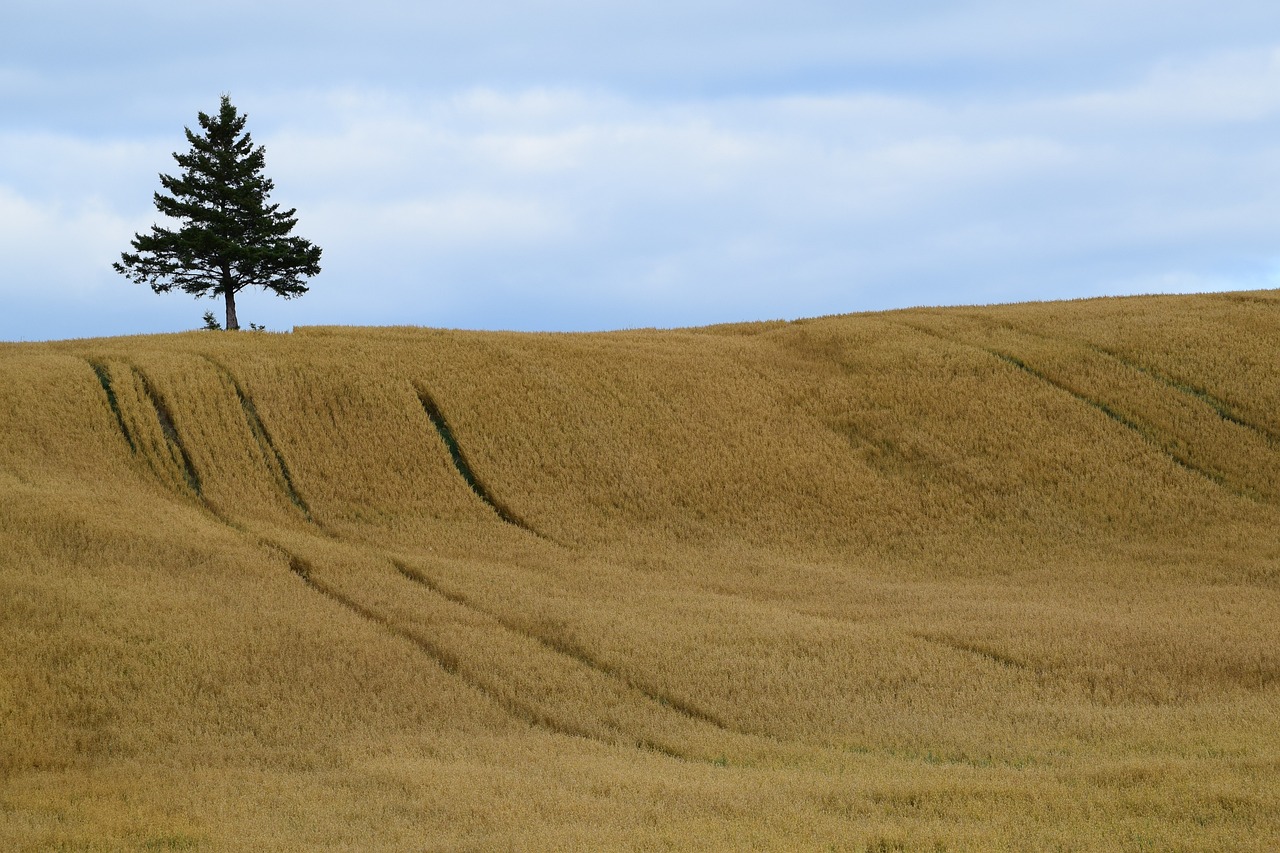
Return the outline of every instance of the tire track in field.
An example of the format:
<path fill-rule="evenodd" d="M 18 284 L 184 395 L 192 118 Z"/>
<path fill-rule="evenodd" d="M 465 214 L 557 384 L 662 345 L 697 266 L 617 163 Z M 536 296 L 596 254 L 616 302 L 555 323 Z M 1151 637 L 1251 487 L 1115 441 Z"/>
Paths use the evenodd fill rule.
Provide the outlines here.
<path fill-rule="evenodd" d="M 1131 371 L 1139 373 L 1150 379 L 1175 391 L 1194 402 L 1208 407 L 1222 420 L 1256 433 L 1274 450 L 1280 451 L 1280 436 L 1265 427 L 1245 419 L 1231 405 L 1200 387 L 1170 376 L 1155 368 L 1129 359 L 1115 350 L 1081 339 L 1050 335 L 1015 325 L 1007 321 L 998 321 L 997 327 L 1022 335 L 1061 345 L 1084 348 Z M 1272 300 L 1271 304 L 1280 304 L 1280 300 Z"/>
<path fill-rule="evenodd" d="M 88 363 L 93 370 L 107 398 L 109 406 L 116 419 L 119 428 L 132 453 L 136 454 L 139 450 L 127 426 L 112 384 L 109 371 L 105 363 L 88 358 Z"/>
<path fill-rule="evenodd" d="M 264 539 L 259 543 L 284 555 L 291 569 L 308 588 L 389 632 L 410 642 L 448 673 L 479 692 L 514 717 L 557 734 L 586 738 L 613 745 L 611 741 L 587 730 L 578 728 L 540 712 L 535 708 L 501 695 L 465 673 L 458 658 L 418 633 L 403 629 L 381 614 L 344 594 L 334 587 L 315 577 L 311 564 L 282 546 Z M 139 369 L 130 366 L 153 405 L 166 439 L 180 454 L 188 474 L 188 482 L 194 482 L 194 491 L 201 503 L 221 524 L 242 535 L 248 532 L 208 503 L 201 493 L 197 476 L 167 407 Z M 252 432 L 254 420 L 261 425 L 251 404 L 244 409 Z M 261 434 L 263 442 L 270 442 L 263 428 Z M 668 752 L 672 757 L 685 758 L 675 753 Z M 233 378 L 237 393 L 242 393 Z M 269 449 L 274 450 L 274 445 L 267 444 Z M 278 459 L 283 469 L 283 459 Z"/>
<path fill-rule="evenodd" d="M 251 434 L 257 444 L 265 466 L 270 472 L 278 487 L 299 511 L 307 522 L 319 526 L 306 502 L 298 491 L 292 475 L 286 462 L 258 413 L 251 397 L 231 372 L 225 366 L 205 354 L 203 359 L 213 366 L 234 390 Z"/>
<path fill-rule="evenodd" d="M 203 507 L 210 508 L 203 495 L 201 480 L 184 443 L 176 428 L 170 411 L 162 396 L 157 392 L 147 376 L 135 365 L 125 363 L 149 403 L 164 440 L 190 492 Z M 109 369 L 105 363 L 87 359 L 107 397 L 122 434 L 134 455 L 141 455 L 158 475 L 165 462 L 155 459 L 139 447 L 139 442 L 133 435 L 127 424 L 112 382 Z"/>
<path fill-rule="evenodd" d="M 409 642 L 446 672 L 482 695 L 515 718 L 556 734 L 584 738 L 612 746 L 635 741 L 633 737 L 605 723 L 599 723 L 601 728 L 616 735 L 615 740 L 556 718 L 528 704 L 503 695 L 468 674 L 457 656 L 417 632 L 402 628 L 381 614 L 350 597 L 316 577 L 310 563 L 288 549 L 267 539 L 259 538 L 258 545 L 282 555 L 287 561 L 290 569 L 311 590 L 388 632 Z M 181 459 L 196 498 L 218 523 L 243 536 L 249 533 L 207 502 L 200 491 L 199 480 L 167 406 L 142 372 L 130 364 L 129 369 L 138 380 L 153 408 L 165 440 Z M 140 452 L 130 434 L 105 365 L 90 362 L 117 417 L 118 425 L 134 453 Z M 692 760 L 675 750 L 655 742 L 645 741 L 642 746 L 680 760 Z M 246 406 L 246 417 L 256 419 L 256 413 Z M 263 428 L 263 440 L 268 441 Z"/>
<path fill-rule="evenodd" d="M 147 376 L 136 366 L 129 367 L 138 380 L 146 396 L 152 405 L 166 441 L 170 447 L 177 455 L 187 483 L 193 493 L 203 504 L 208 505 L 203 496 L 201 481 L 188 452 L 176 428 L 170 411 L 164 400 L 154 388 Z"/>
<path fill-rule="evenodd" d="M 683 762 L 707 762 L 704 758 L 683 753 L 679 748 L 650 737 L 640 737 L 604 720 L 592 718 L 594 728 L 575 725 L 562 714 L 552 713 L 507 694 L 468 672 L 467 664 L 447 648 L 415 630 L 400 625 L 318 577 L 310 562 L 276 542 L 257 536 L 210 504 L 203 495 L 200 478 L 167 404 L 144 373 L 131 363 L 128 367 L 150 405 L 164 439 L 181 468 L 191 494 L 218 524 L 284 557 L 290 569 L 308 589 L 412 645 L 448 674 L 493 703 L 515 719 L 557 735 L 583 738 L 612 747 L 632 747 L 652 751 Z M 734 731 L 715 717 L 685 703 L 631 684 L 624 676 L 577 651 L 559 647 L 469 603 L 464 597 L 446 592 L 427 577 L 396 561 L 391 562 L 401 575 L 450 602 L 488 618 L 502 630 L 535 642 L 552 652 L 618 682 L 654 703 L 726 732 Z M 269 469 L 273 458 L 279 466 L 277 478 L 308 521 L 318 527 L 293 483 L 285 462 L 247 394 L 229 371 L 213 360 L 205 357 L 234 388 L 250 429 Z M 163 464 L 141 449 L 131 433 L 112 383 L 110 371 L 104 363 L 90 361 L 123 436 L 135 455 L 142 454 L 152 468 Z M 486 496 L 481 486 L 478 492 L 505 521 L 537 534 Z M 432 420 L 444 438 L 452 435 L 437 409 Z"/>
<path fill-rule="evenodd" d="M 419 569 L 411 567 L 401 561 L 392 559 L 392 563 L 401 575 L 445 599 L 491 620 L 510 633 L 529 639 L 551 652 L 589 669 L 636 692 L 650 701 L 676 712 L 694 721 L 710 725 L 722 731 L 738 734 L 747 734 L 734 728 L 722 719 L 683 700 L 653 689 L 636 681 L 618 668 L 606 664 L 593 657 L 577 646 L 549 639 L 526 629 L 495 612 L 477 605 L 463 595 L 443 589 L 439 584 Z"/>
<path fill-rule="evenodd" d="M 1116 352 L 1094 344 L 1082 342 L 1082 344 L 1098 354 L 1111 359 L 1128 368 L 1141 373 L 1209 407 L 1223 420 L 1254 432 L 1262 438 L 1275 450 L 1280 451 L 1280 436 L 1265 427 L 1247 420 L 1234 409 L 1231 405 L 1202 388 L 1169 376 L 1155 369 L 1130 360 Z"/>
<path fill-rule="evenodd" d="M 1205 391 L 1174 380 L 1155 370 L 1133 362 L 1109 350 L 1086 341 L 1045 334 L 1020 327 L 1006 321 L 1000 321 L 997 327 L 1015 334 L 1038 339 L 1063 348 L 1077 347 L 1115 365 L 1117 373 L 1128 372 L 1142 376 L 1146 381 L 1176 392 L 1175 400 L 1182 400 L 1207 417 L 1206 408 L 1222 421 L 1245 430 L 1264 445 L 1264 452 L 1275 453 L 1280 450 L 1280 441 L 1267 430 L 1243 420 L 1225 403 Z M 1183 466 L 1207 477 L 1234 494 L 1260 503 L 1277 504 L 1280 493 L 1255 488 L 1239 471 L 1229 472 L 1230 464 L 1222 465 L 1221 460 L 1212 460 L 1221 471 L 1207 469 L 1185 456 L 1168 449 L 1180 440 L 1191 446 L 1175 429 L 1135 423 L 1134 427 Z M 1233 439 L 1228 436 L 1218 436 L 1222 442 L 1229 444 Z"/>
<path fill-rule="evenodd" d="M 949 344 L 977 350 L 1002 361 L 1088 406 L 1097 410 L 1115 422 L 1136 434 L 1147 444 L 1181 468 L 1201 477 L 1234 496 L 1257 503 L 1270 504 L 1267 500 L 1252 492 L 1239 489 L 1218 473 L 1201 467 L 1183 455 L 1175 452 L 1158 440 L 1151 429 L 1140 424 L 1122 414 L 1106 403 L 1082 393 L 1042 372 L 1011 353 L 986 347 L 949 337 L 933 330 L 902 321 L 887 321 Z"/>
<path fill-rule="evenodd" d="M 456 654 L 417 631 L 402 627 L 381 614 L 346 595 L 333 586 L 316 577 L 312 566 L 309 562 L 274 542 L 263 540 L 262 544 L 285 556 L 293 573 L 299 577 L 308 588 L 395 636 L 409 642 L 447 673 L 492 702 L 513 718 L 555 734 L 586 739 L 612 747 L 637 742 L 633 736 L 606 723 L 599 723 L 600 728 L 615 735 L 613 739 L 585 727 L 576 726 L 512 696 L 505 695 L 468 673 L 466 665 Z M 650 741 L 642 741 L 638 745 L 682 761 L 696 761 L 670 747 Z"/>
<path fill-rule="evenodd" d="M 1039 676 L 1045 674 L 1042 669 L 1016 657 L 980 644 L 962 640 L 946 635 L 915 632 L 910 632 L 909 636 L 919 640 L 975 656 L 1003 667 L 1019 670 Z"/>
<path fill-rule="evenodd" d="M 551 540 L 536 530 L 514 513 L 502 502 L 498 500 L 476 475 L 436 402 L 423 385 L 415 382 L 412 386 L 424 411 L 449 453 L 455 468 L 475 495 L 494 511 L 501 520 L 542 539 Z"/>

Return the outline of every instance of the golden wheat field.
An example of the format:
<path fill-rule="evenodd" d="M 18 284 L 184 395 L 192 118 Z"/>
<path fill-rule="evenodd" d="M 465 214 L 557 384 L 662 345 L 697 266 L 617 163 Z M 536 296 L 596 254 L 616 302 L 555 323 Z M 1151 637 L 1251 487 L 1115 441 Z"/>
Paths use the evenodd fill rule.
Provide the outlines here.
<path fill-rule="evenodd" d="M 0 346 L 0 850 L 1276 850 L 1280 839 L 1280 292 L 901 311 L 685 330 L 574 334 L 477 333 L 414 328 L 300 328 L 290 333 L 203 333 Z"/>

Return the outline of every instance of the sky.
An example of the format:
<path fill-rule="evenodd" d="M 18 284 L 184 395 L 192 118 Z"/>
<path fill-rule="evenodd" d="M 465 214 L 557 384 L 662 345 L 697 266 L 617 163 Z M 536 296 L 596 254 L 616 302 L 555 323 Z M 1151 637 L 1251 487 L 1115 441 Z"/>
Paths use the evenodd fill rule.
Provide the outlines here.
<path fill-rule="evenodd" d="M 241 325 L 395 325 L 548 331 L 690 326 L 909 307 L 1280 287 L 1280 12 L 1272 0 L 916 0 L 905 2 L 779 0 L 366 2 L 6 0 L 0 8 L 0 340 L 41 340 L 190 330 L 221 303 L 133 284 L 110 268 L 135 235 L 159 221 L 151 199 L 187 144 L 182 131 L 229 94 L 265 153 L 274 201 L 297 209 L 297 234 L 323 247 L 322 270 L 299 300 L 246 291 L 237 301 Z"/>

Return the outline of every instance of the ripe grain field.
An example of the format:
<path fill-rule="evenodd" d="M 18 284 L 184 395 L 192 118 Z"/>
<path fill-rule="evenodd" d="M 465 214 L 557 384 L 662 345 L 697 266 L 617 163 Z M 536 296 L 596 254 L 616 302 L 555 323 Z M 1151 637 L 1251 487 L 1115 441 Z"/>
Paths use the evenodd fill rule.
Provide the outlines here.
<path fill-rule="evenodd" d="M 682 330 L 576 334 L 471 333 L 412 328 L 300 328 L 289 334 L 187 334 L 0 346 L 0 846 L 5 849 L 722 850 L 1275 850 L 1280 837 L 1280 293 L 1262 292 L 906 311 Z"/>

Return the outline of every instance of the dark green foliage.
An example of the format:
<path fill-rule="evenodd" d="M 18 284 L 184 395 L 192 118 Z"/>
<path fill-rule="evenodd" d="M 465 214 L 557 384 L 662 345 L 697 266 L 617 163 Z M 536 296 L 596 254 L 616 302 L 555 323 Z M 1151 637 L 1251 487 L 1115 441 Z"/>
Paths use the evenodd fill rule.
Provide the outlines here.
<path fill-rule="evenodd" d="M 163 191 L 153 196 L 158 212 L 181 225 L 176 231 L 154 224 L 149 234 L 136 234 L 132 242 L 134 252 L 125 252 L 113 268 L 134 282 L 149 284 L 157 294 L 177 288 L 194 295 L 225 298 L 227 330 L 237 330 L 234 295 L 248 286 L 257 286 L 288 299 L 307 292 L 305 279 L 319 273 L 320 248 L 290 233 L 297 223 L 296 209 L 283 210 L 268 201 L 275 184 L 263 175 L 266 148 L 254 145 L 244 128 L 246 120 L 224 94 L 218 116 L 198 115 L 202 136 L 185 129 L 191 151 L 173 155 L 182 170 L 179 178 L 160 174 Z"/>
<path fill-rule="evenodd" d="M 202 329 L 210 331 L 221 331 L 222 327 L 212 311 L 206 311 L 203 316 L 204 325 Z"/>

